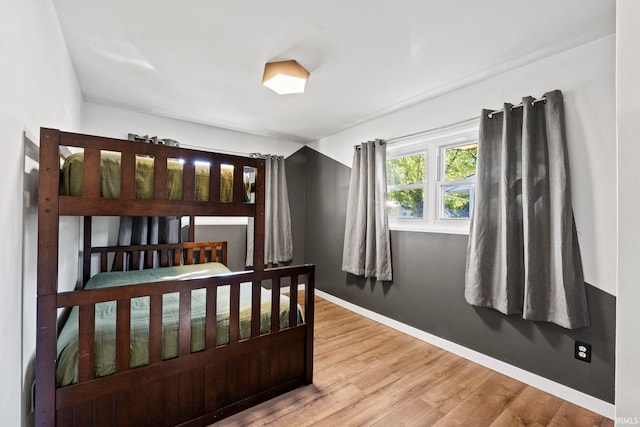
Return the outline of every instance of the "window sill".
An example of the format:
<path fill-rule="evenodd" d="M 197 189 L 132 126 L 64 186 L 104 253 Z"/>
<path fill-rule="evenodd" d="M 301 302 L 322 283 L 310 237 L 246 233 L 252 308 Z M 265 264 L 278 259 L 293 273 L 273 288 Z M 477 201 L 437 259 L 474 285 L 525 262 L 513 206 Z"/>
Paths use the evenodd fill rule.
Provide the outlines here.
<path fill-rule="evenodd" d="M 396 224 L 390 223 L 389 228 L 392 231 L 405 231 L 414 232 L 433 233 L 446 234 L 469 235 L 469 222 L 466 221 L 462 224 L 433 225 L 413 224 Z"/>

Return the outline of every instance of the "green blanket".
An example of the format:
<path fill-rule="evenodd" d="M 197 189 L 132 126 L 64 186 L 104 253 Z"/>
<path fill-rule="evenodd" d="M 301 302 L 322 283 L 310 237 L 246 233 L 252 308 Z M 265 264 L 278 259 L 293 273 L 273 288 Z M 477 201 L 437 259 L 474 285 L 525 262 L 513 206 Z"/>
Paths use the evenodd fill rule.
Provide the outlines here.
<path fill-rule="evenodd" d="M 221 263 L 207 263 L 186 266 L 168 267 L 137 271 L 100 273 L 89 280 L 85 289 L 91 289 L 170 280 L 185 280 L 208 277 L 231 272 Z M 116 303 L 112 302 L 96 303 L 95 318 L 95 377 L 111 374 L 115 372 L 115 351 Z M 56 377 L 57 386 L 64 386 L 77 382 L 78 344 L 78 308 L 74 307 L 58 338 L 57 348 L 58 362 Z M 149 297 L 131 299 L 130 366 L 136 367 L 148 364 Z M 164 360 L 178 356 L 179 298 L 177 293 L 163 295 L 163 323 L 162 356 Z M 205 323 L 206 289 L 192 290 L 191 352 L 205 349 Z M 217 345 L 228 343 L 229 337 L 229 296 L 230 286 L 218 286 L 217 303 Z M 242 283 L 240 294 L 240 338 L 250 337 L 251 309 L 251 283 Z M 261 293 L 260 328 L 262 333 L 270 331 L 271 290 L 262 289 Z M 289 300 L 286 296 L 281 296 L 280 307 L 280 325 L 283 329 L 288 326 Z"/>
<path fill-rule="evenodd" d="M 107 198 L 119 198 L 121 185 L 121 154 L 117 152 L 101 151 L 101 196 Z M 66 158 L 61 171 L 61 181 L 60 194 L 71 196 L 81 196 L 83 191 L 84 153 L 75 153 Z M 149 157 L 136 156 L 135 197 L 139 199 L 153 199 L 154 159 Z M 167 161 L 167 200 L 182 200 L 183 176 L 183 163 L 177 160 L 171 159 Z M 195 200 L 204 202 L 209 201 L 209 166 L 205 164 L 196 164 L 195 186 L 196 190 Z M 221 165 L 220 172 L 220 192 L 221 202 L 231 202 L 233 198 L 233 167 L 229 165 Z"/>

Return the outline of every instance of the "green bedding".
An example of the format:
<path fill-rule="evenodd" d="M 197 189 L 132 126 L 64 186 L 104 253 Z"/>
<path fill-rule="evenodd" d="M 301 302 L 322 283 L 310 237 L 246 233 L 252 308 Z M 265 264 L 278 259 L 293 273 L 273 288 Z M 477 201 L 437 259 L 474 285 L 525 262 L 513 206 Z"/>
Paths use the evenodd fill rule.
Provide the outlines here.
<path fill-rule="evenodd" d="M 168 267 L 136 271 L 100 273 L 89 280 L 85 289 L 91 289 L 170 280 L 185 280 L 208 277 L 230 272 L 226 266 L 217 262 L 184 266 Z M 95 317 L 95 377 L 111 374 L 115 372 L 115 350 L 116 302 L 105 302 L 96 304 Z M 78 308 L 74 307 L 58 338 L 57 347 L 58 363 L 56 375 L 56 382 L 59 387 L 77 382 L 78 342 Z M 131 299 L 130 367 L 144 366 L 148 362 L 149 297 Z M 177 293 L 163 295 L 163 328 L 162 351 L 163 359 L 175 358 L 178 354 L 179 297 Z M 191 352 L 204 349 L 205 341 L 205 322 L 206 290 L 200 289 L 192 291 Z M 229 285 L 218 287 L 217 304 L 217 327 L 216 344 L 221 345 L 229 342 Z M 242 283 L 240 295 L 240 338 L 250 337 L 251 309 L 251 283 Z M 271 291 L 263 288 L 261 294 L 260 326 L 262 334 L 270 330 Z M 281 295 L 280 308 L 280 325 L 283 329 L 288 326 L 289 298 Z"/>
<path fill-rule="evenodd" d="M 117 152 L 101 151 L 101 197 L 110 198 L 119 198 L 121 183 L 121 154 Z M 83 173 L 84 153 L 75 153 L 66 158 L 61 171 L 61 183 L 60 194 L 71 196 L 81 196 L 83 191 Z M 136 156 L 135 195 L 137 199 L 153 199 L 153 179 L 154 159 L 149 157 Z M 167 163 L 167 200 L 182 200 L 183 176 L 183 164 L 177 160 L 169 159 Z M 196 164 L 195 186 L 196 190 L 195 200 L 204 202 L 209 201 L 209 166 L 205 164 Z M 222 165 L 220 181 L 221 202 L 231 202 L 233 198 L 233 167 L 228 165 Z"/>

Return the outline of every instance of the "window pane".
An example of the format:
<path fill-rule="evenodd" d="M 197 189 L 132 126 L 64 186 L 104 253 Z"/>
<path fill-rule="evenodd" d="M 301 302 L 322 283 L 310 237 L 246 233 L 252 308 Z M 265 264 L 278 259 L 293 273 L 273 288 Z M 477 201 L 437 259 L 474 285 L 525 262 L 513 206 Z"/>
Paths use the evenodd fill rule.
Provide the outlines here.
<path fill-rule="evenodd" d="M 442 198 L 443 204 L 441 212 L 441 218 L 446 219 L 470 219 L 470 212 L 473 201 L 474 185 L 470 184 L 464 184 L 466 185 L 444 186 L 442 188 Z"/>
<path fill-rule="evenodd" d="M 388 214 L 390 218 L 423 218 L 424 194 L 424 189 L 411 189 L 409 190 L 388 191 L 387 196 L 387 204 Z"/>
<path fill-rule="evenodd" d="M 444 158 L 444 176 L 446 181 L 463 180 L 475 176 L 476 172 L 477 148 L 477 143 L 446 148 Z"/>
<path fill-rule="evenodd" d="M 424 153 L 423 153 L 395 158 L 387 160 L 387 185 L 400 185 L 422 183 L 425 181 L 425 157 Z"/>

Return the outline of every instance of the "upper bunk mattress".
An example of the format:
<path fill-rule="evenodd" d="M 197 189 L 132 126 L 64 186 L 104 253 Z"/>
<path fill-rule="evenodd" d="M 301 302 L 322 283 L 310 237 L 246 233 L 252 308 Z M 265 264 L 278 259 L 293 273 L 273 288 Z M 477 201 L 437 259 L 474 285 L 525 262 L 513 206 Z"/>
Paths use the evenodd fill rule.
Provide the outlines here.
<path fill-rule="evenodd" d="M 119 198 L 121 189 L 121 154 L 117 152 L 101 151 L 100 156 L 101 173 L 100 180 L 100 192 L 102 198 Z M 65 159 L 61 172 L 61 179 L 60 194 L 68 196 L 82 196 L 83 188 L 84 153 L 80 152 L 70 155 Z M 154 184 L 154 159 L 150 157 L 136 156 L 135 195 L 136 199 L 152 199 Z M 167 192 L 166 196 L 168 200 L 182 200 L 183 178 L 183 163 L 176 159 L 167 159 Z M 209 164 L 195 164 L 195 200 L 204 202 L 209 201 Z M 220 202 L 231 202 L 233 198 L 233 168 L 221 164 L 220 173 Z"/>

